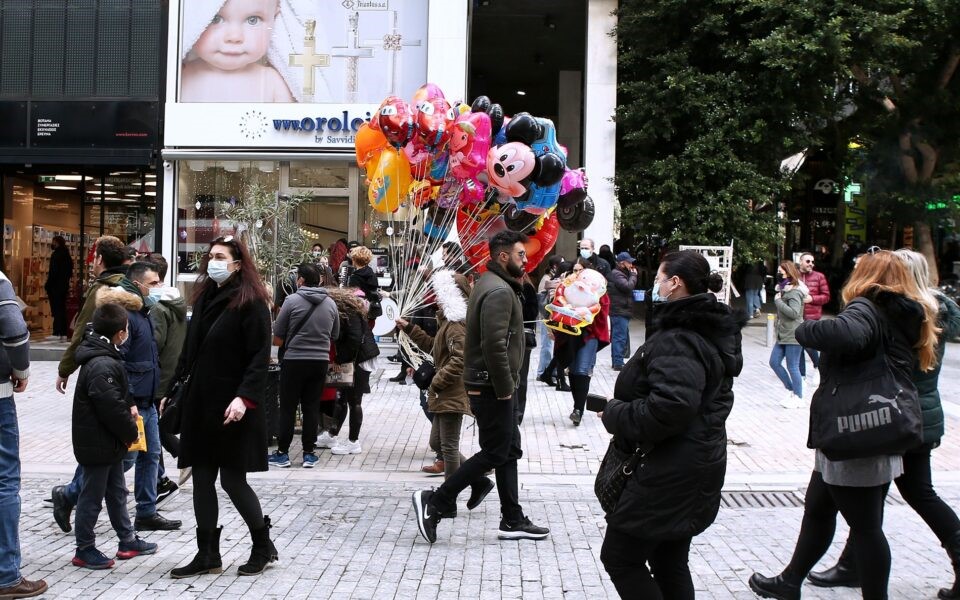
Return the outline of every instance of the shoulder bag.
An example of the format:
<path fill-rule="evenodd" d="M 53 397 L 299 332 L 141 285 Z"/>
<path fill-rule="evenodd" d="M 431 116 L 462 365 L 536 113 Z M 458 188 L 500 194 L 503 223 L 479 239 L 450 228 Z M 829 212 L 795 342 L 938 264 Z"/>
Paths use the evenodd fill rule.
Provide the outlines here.
<path fill-rule="evenodd" d="M 886 455 L 899 455 L 922 444 L 922 416 L 917 389 L 912 381 L 898 370 L 892 368 L 888 354 L 887 322 L 885 316 L 871 304 L 880 326 L 880 343 L 874 356 L 860 363 L 839 367 L 824 380 L 813 395 L 810 412 L 808 447 L 818 449 L 829 459 L 835 461 Z"/>
<path fill-rule="evenodd" d="M 292 341 L 299 333 L 303 326 L 308 320 L 312 314 L 322 302 L 312 305 L 305 315 L 288 333 L 285 337 L 283 342 L 278 349 L 278 360 L 282 362 L 286 349 Z"/>
<path fill-rule="evenodd" d="M 429 388 L 436 373 L 435 365 L 432 361 L 424 359 L 413 375 L 413 382 L 420 390 L 426 390 Z"/>

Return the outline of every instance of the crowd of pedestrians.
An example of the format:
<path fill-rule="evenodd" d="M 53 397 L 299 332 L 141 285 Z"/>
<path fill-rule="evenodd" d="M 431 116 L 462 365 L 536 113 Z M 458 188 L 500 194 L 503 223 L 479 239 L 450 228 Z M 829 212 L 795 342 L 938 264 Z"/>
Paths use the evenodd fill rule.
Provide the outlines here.
<path fill-rule="evenodd" d="M 444 264 L 428 277 L 431 311 L 396 319 L 397 331 L 423 353 L 416 358 L 402 354 L 402 384 L 410 377 L 422 389 L 422 408 L 432 424 L 428 444 L 437 459 L 423 471 L 444 477 L 438 488 L 417 490 L 412 497 L 414 523 L 425 541 L 436 544 L 441 521 L 457 517 L 457 498 L 469 488 L 466 509 L 476 509 L 496 487 L 500 506 L 499 539 L 543 540 L 551 534 L 522 509 L 518 471 L 531 356 L 539 346 L 537 380 L 571 393 L 571 427 L 579 426 L 590 401 L 612 438 L 596 486 L 607 524 L 600 558 L 621 598 L 694 598 L 689 562 L 690 543 L 716 520 L 726 471 L 726 421 L 734 405 L 733 382 L 743 368 L 740 331 L 761 307 L 762 269 L 748 284 L 746 313 L 716 299 L 725 282 L 700 252 L 690 250 L 663 255 L 648 296 L 639 290 L 634 257 L 581 239 L 577 260 L 547 259 L 536 284 L 527 273 L 526 236 L 503 230 L 489 239 L 490 258 L 478 276 L 456 259 L 457 248 L 444 247 Z M 316 467 L 325 448 L 338 455 L 362 453 L 363 402 L 380 350 L 371 328 L 389 292 L 380 288 L 369 248 L 339 241 L 328 256 L 318 245 L 290 274 L 289 290 L 281 297 L 268 291 L 245 244 L 229 235 L 212 241 L 200 263 L 190 319 L 177 289 L 165 286 L 167 264 L 161 255 L 134 258 L 120 240 L 106 235 L 97 240 L 92 266 L 95 279 L 86 292 L 72 339 L 59 364 L 55 387 L 61 394 L 79 369 L 73 400 L 72 442 L 78 465 L 71 483 L 52 489 L 53 518 L 65 532 L 76 531 L 75 566 L 97 570 L 160 550 L 144 532 L 178 529 L 182 523 L 159 513 L 164 501 L 191 477 L 197 551 L 169 573 L 175 579 L 222 573 L 220 510 L 216 481 L 246 525 L 251 553 L 236 574 L 254 576 L 279 559 L 271 525 L 246 474 L 294 465 L 291 454 L 296 424 L 301 423 L 302 468 Z M 946 341 L 960 333 L 960 308 L 930 285 L 926 260 L 917 252 L 876 250 L 862 257 L 842 290 L 842 310 L 833 318 L 822 318 L 831 293 L 811 254 L 777 265 L 775 287 L 776 336 L 769 362 L 785 391 L 781 405 L 810 410 L 814 466 L 806 491 L 803 519 L 791 561 L 774 577 L 754 573 L 747 583 L 762 598 L 800 599 L 802 584 L 861 587 L 864 598 L 886 598 L 892 558 L 883 530 L 883 505 L 891 481 L 941 541 L 959 577 L 939 598 L 960 598 L 960 519 L 933 489 L 930 460 L 945 431 L 937 381 Z M 27 386 L 29 336 L 9 281 L 0 275 L 0 454 L 0 538 L 6 551 L 0 559 L 0 597 L 27 597 L 45 592 L 45 582 L 25 580 L 19 572 L 19 453 L 14 394 Z M 843 414 L 837 433 L 813 425 L 850 394 L 851 386 L 874 386 L 870 401 L 907 417 Z M 597 294 L 586 319 L 576 327 L 552 322 L 554 302 L 576 281 Z M 611 345 L 611 368 L 618 373 L 611 399 L 590 399 L 599 350 Z M 832 541 L 839 513 L 851 529 L 838 563 L 823 572 L 812 571 Z M 101 551 L 94 531 L 103 503 L 119 542 L 113 557 Z M 641 300 L 646 302 L 646 340 L 631 354 L 628 327 Z M 466 416 L 477 426 L 479 451 L 466 459 L 459 445 Z M 276 345 L 280 376 L 275 399 L 267 393 L 271 347 Z M 134 469 L 135 513 L 130 519 L 125 473 Z M 168 478 L 161 448 L 177 459 L 179 479 Z M 883 437 L 887 422 L 899 419 L 899 438 Z M 276 401 L 276 430 L 266 417 Z M 899 387 L 887 394 L 884 382 L 892 378 Z M 268 454 L 268 442 L 275 434 L 278 448 Z"/>

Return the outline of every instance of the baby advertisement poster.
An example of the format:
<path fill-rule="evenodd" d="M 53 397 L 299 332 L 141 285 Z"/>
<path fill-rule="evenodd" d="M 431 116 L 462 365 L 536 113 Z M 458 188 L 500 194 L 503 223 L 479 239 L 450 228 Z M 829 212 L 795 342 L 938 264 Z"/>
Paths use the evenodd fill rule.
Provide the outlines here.
<path fill-rule="evenodd" d="M 377 104 L 388 95 L 410 96 L 427 78 L 428 0 L 183 0 L 181 6 L 182 24 L 180 54 L 179 103 L 312 103 Z"/>

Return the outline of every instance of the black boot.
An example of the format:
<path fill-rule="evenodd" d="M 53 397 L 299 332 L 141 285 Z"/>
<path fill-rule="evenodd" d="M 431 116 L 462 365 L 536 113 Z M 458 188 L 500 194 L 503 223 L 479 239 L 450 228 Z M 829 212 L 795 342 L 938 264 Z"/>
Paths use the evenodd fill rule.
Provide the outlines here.
<path fill-rule="evenodd" d="M 565 376 L 564 370 L 557 368 L 556 387 L 556 391 L 567 392 L 572 390 L 567 383 Z"/>
<path fill-rule="evenodd" d="M 952 562 L 955 578 L 952 588 L 943 588 L 939 590 L 938 597 L 942 600 L 951 600 L 960 599 L 960 531 L 958 531 L 952 537 L 944 546 Z"/>
<path fill-rule="evenodd" d="M 177 579 L 196 576 L 203 574 L 217 574 L 222 573 L 222 562 L 219 550 L 219 541 L 222 527 L 211 529 L 196 528 L 198 552 L 190 563 L 182 567 L 172 569 L 170 573 L 171 578 Z"/>
<path fill-rule="evenodd" d="M 783 573 L 771 578 L 766 577 L 755 572 L 750 578 L 748 583 L 751 589 L 758 595 L 764 598 L 770 598 L 778 600 L 800 600 L 801 596 L 801 582 L 795 582 L 788 580 Z"/>
<path fill-rule="evenodd" d="M 578 375 L 572 374 L 569 376 L 571 391 L 574 403 L 574 410 L 570 417 L 575 426 L 579 426 L 582 418 L 582 414 L 586 403 L 586 399 L 589 392 L 591 377 L 584 375 Z"/>
<path fill-rule="evenodd" d="M 552 387 L 556 385 L 557 383 L 553 378 L 551 374 L 545 371 L 537 377 L 537 380 L 547 385 Z"/>
<path fill-rule="evenodd" d="M 272 526 L 268 516 L 264 516 L 264 526 L 258 529 L 250 529 L 253 546 L 250 557 L 246 563 L 238 568 L 238 575 L 255 575 L 263 572 L 267 564 L 278 560 L 278 553 L 276 548 L 270 538 L 269 534 L 269 530 Z"/>
<path fill-rule="evenodd" d="M 849 543 L 844 548 L 835 566 L 826 570 L 817 572 L 810 572 L 806 577 L 813 585 L 821 587 L 860 587 L 860 580 L 855 561 Z"/>

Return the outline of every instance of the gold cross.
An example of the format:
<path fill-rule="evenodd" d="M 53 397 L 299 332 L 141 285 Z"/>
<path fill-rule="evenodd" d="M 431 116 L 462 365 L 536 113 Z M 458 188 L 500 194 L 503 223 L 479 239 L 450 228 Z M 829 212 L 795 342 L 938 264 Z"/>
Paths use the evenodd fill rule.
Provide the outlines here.
<path fill-rule="evenodd" d="M 289 59 L 290 66 L 299 66 L 304 68 L 303 85 L 303 91 L 304 95 L 312 95 L 314 92 L 314 76 L 316 67 L 330 67 L 330 55 L 316 53 L 316 42 L 314 34 L 316 24 L 316 20 L 307 20 L 305 23 L 305 33 L 303 54 L 290 54 Z"/>

